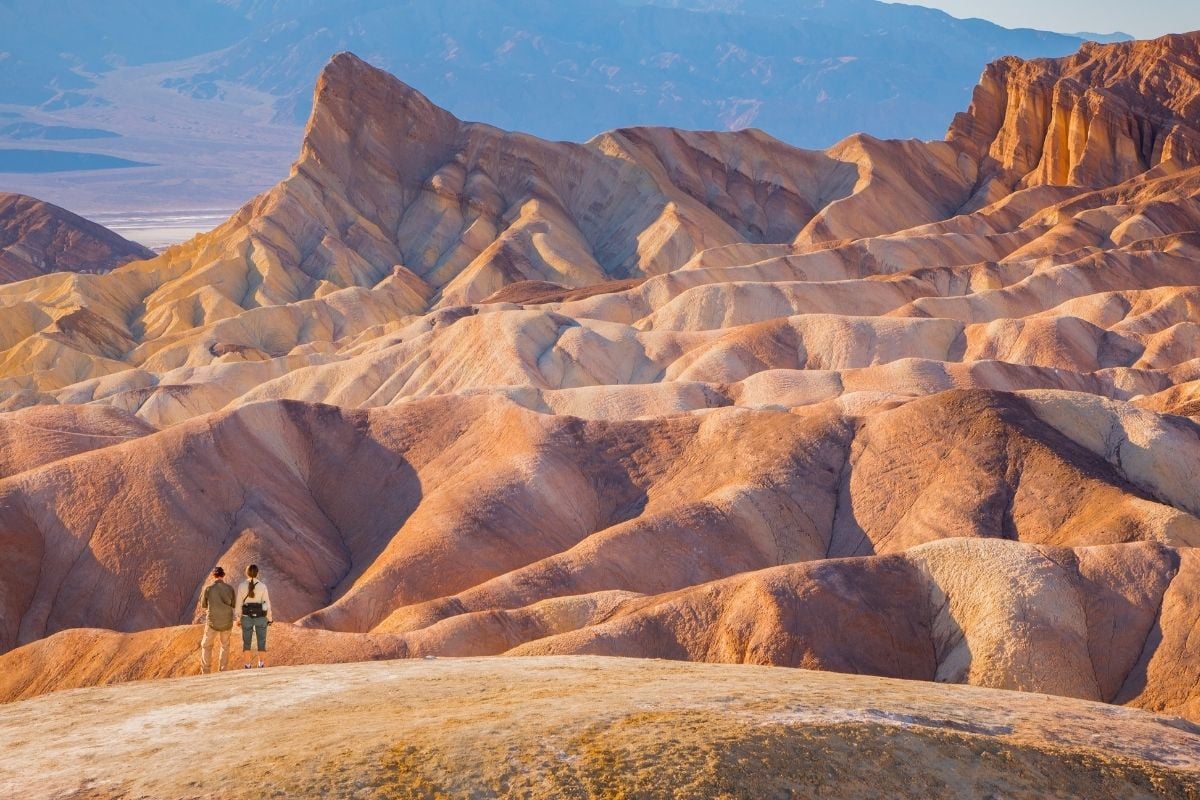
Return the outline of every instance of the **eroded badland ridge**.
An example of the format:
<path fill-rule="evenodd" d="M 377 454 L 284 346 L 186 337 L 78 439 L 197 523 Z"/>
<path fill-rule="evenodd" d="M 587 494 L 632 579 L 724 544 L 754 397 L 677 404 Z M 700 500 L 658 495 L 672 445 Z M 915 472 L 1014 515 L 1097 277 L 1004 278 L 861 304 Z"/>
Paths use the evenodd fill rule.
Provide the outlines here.
<path fill-rule="evenodd" d="M 614 655 L 785 666 L 1040 692 L 1200 720 L 1200 497 L 1193 482 L 1200 458 L 1200 33 L 1085 48 L 1067 59 L 995 62 L 943 142 L 885 141 L 858 134 L 823 152 L 796 150 L 759 132 L 702 133 L 650 128 L 611 131 L 582 144 L 548 142 L 456 119 L 401 82 L 343 53 L 321 75 L 302 150 L 289 177 L 209 234 L 104 275 L 55 273 L 1 286 L 0 447 L 0 697 L 20 699 L 59 689 L 195 672 L 194 601 L 212 565 L 256 561 L 272 576 L 281 664 L 441 655 Z M 1182 721 L 1173 730 L 1194 749 L 1200 741 Z"/>
<path fill-rule="evenodd" d="M 127 240 L 109 230 L 56 206 L 22 195 L 0 192 L 0 282 L 18 281 L 52 272 L 105 272 L 127 263 L 153 257 L 153 251 Z"/>

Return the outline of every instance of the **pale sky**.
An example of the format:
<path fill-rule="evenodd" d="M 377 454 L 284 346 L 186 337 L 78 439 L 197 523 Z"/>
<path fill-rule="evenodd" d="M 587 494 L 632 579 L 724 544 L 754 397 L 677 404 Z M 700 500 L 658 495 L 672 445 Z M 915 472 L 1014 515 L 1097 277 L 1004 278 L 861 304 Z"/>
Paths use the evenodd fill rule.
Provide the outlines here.
<path fill-rule="evenodd" d="M 980 17 L 1009 28 L 1024 27 L 1068 33 L 1083 32 L 1107 33 L 1121 31 L 1139 38 L 1152 38 L 1168 33 L 1177 33 L 1200 29 L 1200 0 L 904 0 L 907 4 L 939 8 L 958 18 Z"/>

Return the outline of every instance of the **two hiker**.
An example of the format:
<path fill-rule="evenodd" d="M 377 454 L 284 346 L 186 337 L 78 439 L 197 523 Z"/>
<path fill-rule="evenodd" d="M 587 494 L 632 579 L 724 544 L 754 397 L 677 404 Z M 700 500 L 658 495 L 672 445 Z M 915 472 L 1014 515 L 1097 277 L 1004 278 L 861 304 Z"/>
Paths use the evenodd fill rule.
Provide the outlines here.
<path fill-rule="evenodd" d="M 201 673 L 212 673 L 212 653 L 214 644 L 219 644 L 219 670 L 228 670 L 230 639 L 235 623 L 240 624 L 242 635 L 244 669 L 252 668 L 251 639 L 257 639 L 258 667 L 263 669 L 268 663 L 266 640 L 268 627 L 272 622 L 272 610 L 266 584 L 258 580 L 259 568 L 253 564 L 246 568 L 246 578 L 236 590 L 224 581 L 225 571 L 219 565 L 211 572 L 213 580 L 203 589 L 200 605 L 206 612 L 206 623 L 200 649 Z"/>

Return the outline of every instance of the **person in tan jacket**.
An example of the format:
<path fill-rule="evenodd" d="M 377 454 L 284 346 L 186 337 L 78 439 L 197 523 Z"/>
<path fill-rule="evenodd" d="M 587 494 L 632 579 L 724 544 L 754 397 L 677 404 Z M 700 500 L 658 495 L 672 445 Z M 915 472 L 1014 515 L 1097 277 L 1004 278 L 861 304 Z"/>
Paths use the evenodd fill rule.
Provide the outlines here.
<path fill-rule="evenodd" d="M 269 664 L 267 649 L 267 628 L 273 621 L 273 609 L 266 584 L 259 579 L 259 567 L 251 563 L 246 570 L 246 581 L 241 582 L 236 595 L 235 612 L 242 631 L 244 669 L 250 669 L 252 665 L 252 639 L 257 639 L 258 655 L 257 667 L 264 668 Z"/>
<path fill-rule="evenodd" d="M 234 623 L 235 611 L 235 593 L 233 587 L 224 582 L 225 572 L 221 566 L 216 566 L 212 572 L 213 581 L 205 587 L 201 596 L 200 606 L 206 613 L 205 628 L 200 647 L 200 665 L 202 674 L 211 673 L 213 647 L 215 642 L 219 642 L 219 669 L 225 671 L 228 667 L 231 634 Z"/>

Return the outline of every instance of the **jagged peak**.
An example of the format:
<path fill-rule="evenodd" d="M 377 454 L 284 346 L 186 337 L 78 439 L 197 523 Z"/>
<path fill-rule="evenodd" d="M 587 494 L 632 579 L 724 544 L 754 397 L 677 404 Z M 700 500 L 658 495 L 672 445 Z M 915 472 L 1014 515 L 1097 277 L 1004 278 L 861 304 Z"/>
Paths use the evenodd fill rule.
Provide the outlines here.
<path fill-rule="evenodd" d="M 398 142 L 406 142 L 406 149 L 411 150 L 415 144 L 425 143 L 430 146 L 444 146 L 462 123 L 452 114 L 434 103 L 426 96 L 389 73 L 372 65 L 347 50 L 334 55 L 320 73 L 314 93 L 313 109 L 306 127 L 301 158 L 315 156 L 318 160 L 338 162 L 356 154 L 364 155 L 373 150 L 392 150 Z"/>
<path fill-rule="evenodd" d="M 386 92 L 391 97 L 409 106 L 451 116 L 449 112 L 437 106 L 422 93 L 390 73 L 369 63 L 350 51 L 343 51 L 333 55 L 322 70 L 318 78 L 314 99 L 325 102 L 357 92 Z"/>

